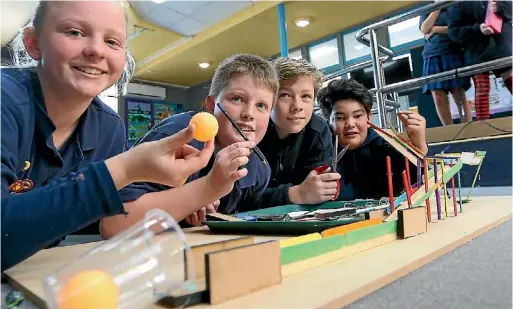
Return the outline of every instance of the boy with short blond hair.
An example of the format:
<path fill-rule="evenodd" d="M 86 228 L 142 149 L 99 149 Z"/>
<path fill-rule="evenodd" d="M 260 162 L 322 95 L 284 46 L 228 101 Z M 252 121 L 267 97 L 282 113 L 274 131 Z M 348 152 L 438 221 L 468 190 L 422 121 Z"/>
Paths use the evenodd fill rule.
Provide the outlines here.
<path fill-rule="evenodd" d="M 261 161 L 252 150 L 263 139 L 269 120 L 271 110 L 276 99 L 278 84 L 276 72 L 268 61 L 258 56 L 247 54 L 238 54 L 225 59 L 216 70 L 207 99 L 207 108 L 216 118 L 219 124 L 218 132 L 215 138 L 215 154 L 206 167 L 189 177 L 183 186 L 172 188 L 163 185 L 151 183 L 139 183 L 128 186 L 119 193 L 128 212 L 127 216 L 120 216 L 104 219 L 102 223 L 102 234 L 106 237 L 111 237 L 143 217 L 149 209 L 160 208 L 168 212 L 178 221 L 185 219 L 190 225 L 198 225 L 204 221 L 206 213 L 216 211 L 227 214 L 250 210 L 254 207 L 255 201 L 259 199 L 268 183 L 270 175 L 269 166 Z M 169 117 L 150 130 L 137 144 L 153 141 L 172 135 L 188 125 L 195 112 L 187 112 Z M 245 141 L 217 105 L 221 105 L 242 130 L 250 141 Z M 189 145 L 201 150 L 205 144 L 194 140 Z"/>
<path fill-rule="evenodd" d="M 315 97 L 322 84 L 322 73 L 313 65 L 304 59 L 278 58 L 272 61 L 277 72 L 280 84 L 277 102 L 271 114 L 271 121 L 265 136 L 259 146 L 269 162 L 272 171 L 269 185 L 259 203 L 261 208 L 289 204 L 314 204 L 332 200 L 338 191 L 336 181 L 340 176 L 336 173 L 327 173 L 319 175 L 313 168 L 329 162 L 332 156 L 332 136 L 327 123 L 322 117 L 313 114 Z"/>

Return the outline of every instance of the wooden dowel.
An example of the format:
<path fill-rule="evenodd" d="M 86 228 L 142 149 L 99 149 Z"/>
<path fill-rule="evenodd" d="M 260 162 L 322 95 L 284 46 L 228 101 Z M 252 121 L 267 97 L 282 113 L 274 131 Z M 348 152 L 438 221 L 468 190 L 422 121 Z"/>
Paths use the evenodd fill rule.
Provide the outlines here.
<path fill-rule="evenodd" d="M 427 160 L 425 159 L 423 159 L 424 178 L 424 180 L 425 192 L 427 193 L 429 189 L 429 185 L 428 168 Z M 427 215 L 428 221 L 429 222 L 431 222 L 431 216 L 430 201 L 428 197 L 426 200 Z"/>
<path fill-rule="evenodd" d="M 386 159 L 386 164 L 388 181 L 388 185 L 389 201 L 391 209 L 391 213 L 395 211 L 394 203 L 393 186 L 392 177 L 391 160 L 389 156 L 387 156 Z"/>

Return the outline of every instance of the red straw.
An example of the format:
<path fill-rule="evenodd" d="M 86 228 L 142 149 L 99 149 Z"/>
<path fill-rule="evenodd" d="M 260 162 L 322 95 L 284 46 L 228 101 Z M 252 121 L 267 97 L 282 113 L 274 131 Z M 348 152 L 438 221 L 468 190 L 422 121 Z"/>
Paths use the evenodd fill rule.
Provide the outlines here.
<path fill-rule="evenodd" d="M 408 182 L 408 180 L 406 175 L 406 171 L 403 171 L 402 175 L 403 181 L 404 186 L 407 198 L 408 203 L 408 207 L 410 207 L 412 206 L 411 199 L 411 194 Z"/>
<path fill-rule="evenodd" d="M 452 191 L 453 201 L 454 209 L 454 213 L 456 217 L 458 215 L 457 206 L 455 184 L 454 175 L 451 179 Z M 452 159 L 450 165 L 451 169 L 453 166 L 453 164 Z"/>
<path fill-rule="evenodd" d="M 425 188 L 426 194 L 429 190 L 428 171 L 427 161 L 424 157 L 423 161 L 424 177 L 425 184 Z M 428 222 L 431 222 L 431 218 L 430 201 L 428 197 L 426 200 L 427 212 Z"/>
<path fill-rule="evenodd" d="M 391 208 L 391 212 L 393 212 L 395 211 L 394 202 L 393 190 L 392 175 L 391 164 L 391 160 L 389 156 L 387 156 L 386 158 L 386 162 L 388 181 L 388 189 L 390 206 Z"/>
<path fill-rule="evenodd" d="M 411 186 L 410 175 L 409 161 L 408 158 L 405 157 L 405 166 L 407 178 L 405 179 L 407 179 L 408 187 L 410 187 Z"/>

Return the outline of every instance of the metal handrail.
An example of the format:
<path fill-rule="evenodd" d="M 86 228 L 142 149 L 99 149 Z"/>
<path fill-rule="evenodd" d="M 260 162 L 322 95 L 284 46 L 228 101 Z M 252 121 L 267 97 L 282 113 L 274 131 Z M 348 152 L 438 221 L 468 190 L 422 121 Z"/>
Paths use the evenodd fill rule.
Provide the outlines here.
<path fill-rule="evenodd" d="M 491 71 L 511 65 L 513 60 L 513 56 L 509 56 L 503 58 L 468 66 L 443 72 L 429 75 L 413 79 L 384 86 L 380 89 L 382 93 L 386 93 L 404 91 L 415 89 L 424 85 L 425 84 L 463 77 L 470 76 L 479 73 Z"/>
<path fill-rule="evenodd" d="M 343 68 L 342 69 L 324 76 L 323 81 L 324 81 L 341 76 L 345 74 L 350 73 L 354 71 L 368 67 L 372 65 L 372 59 L 368 60 L 357 63 Z M 392 59 L 392 56 L 384 56 L 380 57 L 380 62 L 381 60 L 383 64 L 384 63 Z"/>
<path fill-rule="evenodd" d="M 367 26 L 363 28 L 357 32 L 356 37 L 357 41 L 370 47 L 370 40 L 363 37 L 369 33 L 372 28 L 374 30 L 379 28 L 395 24 L 408 19 L 440 9 L 448 7 L 457 1 L 452 0 L 450 1 L 442 1 L 420 7 L 418 8 L 393 17 L 388 19 L 383 20 Z M 382 51 L 387 48 L 378 44 L 378 48 Z M 393 56 L 393 53 L 390 55 Z"/>
<path fill-rule="evenodd" d="M 382 21 L 376 23 L 365 27 L 358 31 L 356 35 L 357 41 L 369 47 L 370 47 L 370 40 L 364 37 L 368 33 L 370 29 L 375 29 L 384 26 L 386 26 L 397 23 L 415 16 L 450 6 L 457 1 L 451 0 L 453 1 L 443 1 L 427 5 Z M 338 77 L 357 70 L 371 66 L 374 60 L 370 59 L 341 69 L 333 73 L 325 75 L 323 81 Z M 378 50 L 386 56 L 380 56 L 380 61 L 384 63 L 392 59 L 394 55 L 393 51 L 383 46 L 378 44 Z"/>

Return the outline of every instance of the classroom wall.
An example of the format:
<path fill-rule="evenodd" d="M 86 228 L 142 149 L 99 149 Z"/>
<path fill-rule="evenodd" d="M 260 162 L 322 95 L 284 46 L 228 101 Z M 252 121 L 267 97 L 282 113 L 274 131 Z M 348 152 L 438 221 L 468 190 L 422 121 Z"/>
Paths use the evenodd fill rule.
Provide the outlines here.
<path fill-rule="evenodd" d="M 185 110 L 197 111 L 201 111 L 202 109 L 201 102 L 207 97 L 209 90 L 210 85 L 210 81 L 207 82 L 193 87 L 192 87 L 187 90 L 187 99 L 190 109 L 185 108 L 187 109 Z"/>
<path fill-rule="evenodd" d="M 187 88 L 169 86 L 165 86 L 162 84 L 155 84 L 150 82 L 146 82 L 136 80 L 131 82 L 141 83 L 142 84 L 156 86 L 161 87 L 166 89 L 166 97 L 163 101 L 171 103 L 183 104 L 186 111 L 195 110 L 193 106 L 189 102 L 187 98 Z M 126 98 L 148 98 L 148 97 L 133 95 L 129 94 L 125 96 L 120 96 L 118 99 L 118 113 L 121 117 L 124 122 L 126 122 L 125 115 L 125 104 Z"/>

